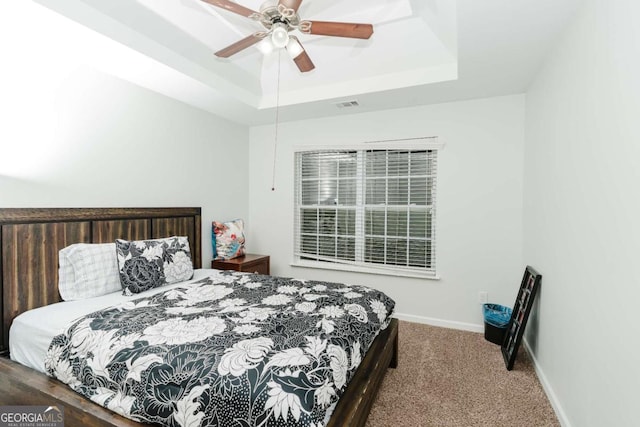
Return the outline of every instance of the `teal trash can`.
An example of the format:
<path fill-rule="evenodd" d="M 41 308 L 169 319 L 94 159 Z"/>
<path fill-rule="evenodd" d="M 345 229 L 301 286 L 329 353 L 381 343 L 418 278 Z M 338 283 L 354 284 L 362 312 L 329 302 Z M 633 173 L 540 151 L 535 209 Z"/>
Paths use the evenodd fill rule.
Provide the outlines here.
<path fill-rule="evenodd" d="M 506 330 L 512 314 L 512 309 L 508 307 L 496 304 L 483 304 L 484 326 L 484 336 L 486 340 L 496 344 L 501 345 L 503 342 Z"/>

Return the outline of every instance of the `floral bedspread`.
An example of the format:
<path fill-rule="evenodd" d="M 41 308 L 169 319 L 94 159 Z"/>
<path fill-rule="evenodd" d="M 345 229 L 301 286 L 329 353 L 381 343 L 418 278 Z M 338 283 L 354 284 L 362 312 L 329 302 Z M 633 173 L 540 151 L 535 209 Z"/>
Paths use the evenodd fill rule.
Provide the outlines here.
<path fill-rule="evenodd" d="M 366 287 L 229 272 L 221 272 L 177 288 L 95 312 L 72 323 L 64 333 L 54 338 L 48 350 L 45 365 L 48 374 L 67 384 L 77 392 L 97 403 L 131 419 L 171 426 L 324 426 L 329 417 L 327 413 L 342 394 L 367 350 L 380 330 L 388 326 L 395 302 L 383 293 Z"/>

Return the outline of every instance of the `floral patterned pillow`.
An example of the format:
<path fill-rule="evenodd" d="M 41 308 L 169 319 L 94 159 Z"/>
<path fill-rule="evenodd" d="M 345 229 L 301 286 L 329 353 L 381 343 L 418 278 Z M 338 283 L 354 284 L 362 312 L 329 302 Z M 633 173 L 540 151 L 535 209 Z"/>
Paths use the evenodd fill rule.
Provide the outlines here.
<path fill-rule="evenodd" d="M 193 275 L 193 267 L 189 245 L 188 237 L 174 237 L 163 239 L 136 241 L 116 240 L 116 248 L 120 279 L 123 290 L 123 295 L 130 295 L 168 284 L 174 283 L 191 279 Z"/>
<path fill-rule="evenodd" d="M 245 243 L 243 219 L 237 219 L 232 221 L 222 223 L 222 222 L 213 221 L 212 226 L 212 234 L 214 259 L 219 260 L 226 260 L 231 259 L 245 255 L 244 243 Z"/>

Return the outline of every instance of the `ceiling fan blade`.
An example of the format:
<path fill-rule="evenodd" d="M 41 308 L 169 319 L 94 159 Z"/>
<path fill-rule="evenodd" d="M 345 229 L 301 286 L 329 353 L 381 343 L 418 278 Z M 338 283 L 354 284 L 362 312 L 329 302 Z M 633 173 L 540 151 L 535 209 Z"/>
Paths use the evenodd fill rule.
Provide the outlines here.
<path fill-rule="evenodd" d="M 257 12 L 236 3 L 230 0 L 201 0 L 203 1 L 217 7 L 225 9 L 235 13 L 246 17 L 250 17 L 253 15 L 258 15 Z"/>
<path fill-rule="evenodd" d="M 308 55 L 306 51 L 298 39 L 294 36 L 290 36 L 290 39 L 294 41 L 291 45 L 291 43 L 287 46 L 287 50 L 290 55 L 293 59 L 296 65 L 302 73 L 308 72 L 316 68 Z"/>
<path fill-rule="evenodd" d="M 290 9 L 294 10 L 296 13 L 299 8 L 302 2 L 302 0 L 279 0 L 278 4 Z"/>
<path fill-rule="evenodd" d="M 216 56 L 224 58 L 227 58 L 255 44 L 264 38 L 264 35 L 259 33 L 255 33 L 215 53 Z"/>
<path fill-rule="evenodd" d="M 294 61 L 297 66 L 301 72 L 305 73 L 311 71 L 316 68 L 315 67 L 315 66 L 306 52 L 307 51 L 303 51 L 298 57 L 294 58 Z"/>
<path fill-rule="evenodd" d="M 300 26 L 302 31 L 310 34 L 352 38 L 369 39 L 373 33 L 373 25 L 369 24 L 319 21 L 303 21 Z"/>

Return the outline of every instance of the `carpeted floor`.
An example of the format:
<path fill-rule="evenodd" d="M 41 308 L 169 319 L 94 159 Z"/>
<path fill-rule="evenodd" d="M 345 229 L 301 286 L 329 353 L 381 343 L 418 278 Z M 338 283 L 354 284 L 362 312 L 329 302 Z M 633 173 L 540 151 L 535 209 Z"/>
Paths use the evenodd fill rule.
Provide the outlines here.
<path fill-rule="evenodd" d="M 397 369 L 389 369 L 368 419 L 367 427 L 400 426 L 425 426 L 449 427 L 495 426 L 533 427 L 560 426 L 536 375 L 526 352 L 521 348 L 512 371 L 506 370 L 499 346 L 485 340 L 483 334 L 448 329 L 407 322 L 399 322 L 399 364 Z"/>

